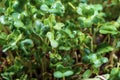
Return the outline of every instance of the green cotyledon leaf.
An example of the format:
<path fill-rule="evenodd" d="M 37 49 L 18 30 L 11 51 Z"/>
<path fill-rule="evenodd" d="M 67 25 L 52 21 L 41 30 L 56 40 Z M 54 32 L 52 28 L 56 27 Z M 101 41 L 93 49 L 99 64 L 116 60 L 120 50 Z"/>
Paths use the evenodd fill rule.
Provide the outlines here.
<path fill-rule="evenodd" d="M 23 27 L 24 25 L 24 24 L 21 20 L 17 20 L 14 22 L 14 26 L 17 27 Z"/>
<path fill-rule="evenodd" d="M 43 11 L 48 12 L 49 11 L 49 7 L 45 4 L 41 5 L 40 9 Z"/>
<path fill-rule="evenodd" d="M 62 78 L 63 77 L 63 73 L 59 71 L 55 71 L 57 72 L 54 72 L 54 77 L 58 78 Z"/>
<path fill-rule="evenodd" d="M 83 74 L 83 78 L 89 78 L 91 76 L 92 72 L 92 71 L 88 69 L 89 70 L 86 70 Z"/>
<path fill-rule="evenodd" d="M 97 49 L 97 54 L 104 54 L 113 50 L 114 48 L 111 46 L 107 44 L 100 44 Z"/>
<path fill-rule="evenodd" d="M 55 24 L 54 29 L 58 30 L 62 30 L 60 29 L 65 25 L 62 23 L 56 23 L 56 26 Z"/>
<path fill-rule="evenodd" d="M 67 77 L 68 76 L 69 76 L 73 75 L 73 71 L 71 70 L 69 70 L 63 73 L 63 75 Z"/>
<path fill-rule="evenodd" d="M 118 34 L 118 30 L 117 29 L 119 25 L 117 23 L 113 22 L 109 22 L 104 24 L 100 27 L 100 33 L 103 34 L 114 34 L 112 35 Z"/>

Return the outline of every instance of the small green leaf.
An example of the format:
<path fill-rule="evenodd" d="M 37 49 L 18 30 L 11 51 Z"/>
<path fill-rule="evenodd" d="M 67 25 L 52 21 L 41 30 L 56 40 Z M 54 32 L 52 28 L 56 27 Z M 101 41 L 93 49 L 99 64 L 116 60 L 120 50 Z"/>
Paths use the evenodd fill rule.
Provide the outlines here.
<path fill-rule="evenodd" d="M 89 64 L 90 63 L 90 59 L 89 55 L 84 55 L 82 58 L 82 62 L 86 64 Z"/>
<path fill-rule="evenodd" d="M 55 53 L 54 54 L 52 53 L 51 52 L 50 57 L 51 59 L 55 59 L 54 58 L 59 60 L 63 59 L 62 58 L 59 54 Z"/>
<path fill-rule="evenodd" d="M 101 11 L 103 8 L 101 4 L 97 4 L 95 5 L 94 6 L 94 10 L 97 11 Z"/>
<path fill-rule="evenodd" d="M 5 12 L 5 8 L 1 7 L 3 8 L 0 7 L 0 14 Z"/>
<path fill-rule="evenodd" d="M 26 40 L 21 41 L 21 47 L 25 46 L 29 47 L 33 47 L 34 45 L 33 41 L 30 39 L 24 39 Z"/>
<path fill-rule="evenodd" d="M 57 70 L 62 71 L 60 70 L 66 68 L 62 65 L 60 64 L 59 63 L 56 67 Z"/>
<path fill-rule="evenodd" d="M 43 23 L 38 19 L 34 21 L 36 22 L 34 23 L 37 29 L 41 29 L 43 27 Z"/>
<path fill-rule="evenodd" d="M 21 49 L 27 54 L 29 54 L 29 52 L 27 52 L 27 47 L 28 49 L 33 47 L 34 45 L 33 41 L 30 39 L 26 39 L 22 41 L 21 40 L 20 46 L 21 44 Z"/>
<path fill-rule="evenodd" d="M 67 28 L 66 30 L 65 28 L 65 31 L 68 35 L 70 38 L 74 38 L 74 35 L 73 35 L 71 30 Z"/>
<path fill-rule="evenodd" d="M 20 14 L 18 13 L 14 13 L 13 12 L 12 17 L 14 20 L 20 19 Z"/>
<path fill-rule="evenodd" d="M 114 68 L 112 69 L 110 74 L 114 76 L 119 72 L 119 69 L 118 68 Z"/>
<path fill-rule="evenodd" d="M 5 16 L 0 16 L 0 23 L 4 24 L 2 25 L 6 24 Z"/>
<path fill-rule="evenodd" d="M 91 20 L 92 19 L 86 19 L 84 22 L 84 27 L 92 27 L 92 23 L 93 24 Z"/>
<path fill-rule="evenodd" d="M 91 6 L 86 6 L 86 7 L 82 9 L 82 14 L 86 17 L 88 17 L 94 15 L 94 9 L 92 8 L 89 7 Z"/>
<path fill-rule="evenodd" d="M 114 34 L 112 35 L 118 34 L 118 32 L 117 27 L 120 25 L 118 25 L 114 22 L 109 22 L 100 27 L 100 33 L 105 34 Z"/>
<path fill-rule="evenodd" d="M 91 18 L 79 17 L 78 19 L 80 23 L 80 27 L 85 28 L 93 27 L 92 26 L 93 23 Z"/>
<path fill-rule="evenodd" d="M 93 5 L 88 5 L 85 3 L 80 3 L 77 9 L 77 13 L 81 15 L 82 15 L 87 18 L 92 16 L 93 14 L 94 16 L 95 9 L 94 11 Z"/>
<path fill-rule="evenodd" d="M 54 40 L 50 40 L 51 46 L 54 48 L 58 47 L 58 42 Z"/>
<path fill-rule="evenodd" d="M 90 54 L 91 53 L 90 49 L 86 48 L 85 47 L 84 51 L 86 54 Z"/>
<path fill-rule="evenodd" d="M 16 20 L 14 23 L 14 26 L 17 27 L 24 27 L 24 23 L 21 21 L 20 20 Z"/>
<path fill-rule="evenodd" d="M 111 31 L 102 29 L 101 28 L 100 33 L 105 34 L 118 34 L 118 32 L 116 31 Z"/>
<path fill-rule="evenodd" d="M 97 60 L 97 55 L 94 53 L 93 53 L 89 55 L 89 60 L 90 58 L 91 62 L 93 62 Z"/>
<path fill-rule="evenodd" d="M 116 47 L 116 48 L 120 48 L 120 41 L 118 41 Z"/>
<path fill-rule="evenodd" d="M 50 7 L 52 8 L 48 11 L 51 13 L 53 13 L 57 14 L 62 15 L 65 11 L 64 5 L 62 5 L 61 1 L 57 1 Z"/>
<path fill-rule="evenodd" d="M 54 34 L 52 32 L 48 32 L 46 36 L 50 39 L 48 40 L 54 40 Z"/>
<path fill-rule="evenodd" d="M 113 47 L 106 44 L 102 44 L 100 45 L 99 45 L 97 50 L 97 54 L 104 54 L 113 50 L 114 48 Z"/>
<path fill-rule="evenodd" d="M 44 5 L 41 5 L 40 9 L 46 12 L 50 11 L 49 10 L 49 8 L 46 4 L 42 4 Z"/>
<path fill-rule="evenodd" d="M 57 72 L 54 72 L 54 77 L 58 78 L 62 78 L 63 77 L 63 73 L 59 71 L 55 71 Z"/>
<path fill-rule="evenodd" d="M 69 70 L 63 73 L 63 75 L 67 77 L 68 76 L 69 76 L 73 75 L 73 71 Z"/>
<path fill-rule="evenodd" d="M 96 68 L 100 67 L 102 63 L 100 63 L 102 62 L 98 59 L 94 61 L 94 65 L 92 65 Z"/>
<path fill-rule="evenodd" d="M 80 15 L 82 15 L 82 9 L 78 7 L 77 9 L 77 13 Z"/>
<path fill-rule="evenodd" d="M 4 78 L 2 79 L 9 80 L 11 79 L 11 75 L 12 76 L 16 73 L 12 72 L 3 72 L 5 73 L 1 73 L 1 76 Z"/>
<path fill-rule="evenodd" d="M 91 70 L 86 70 L 83 74 L 83 78 L 89 78 L 90 77 L 92 73 Z"/>
<path fill-rule="evenodd" d="M 44 35 L 48 34 L 46 33 L 50 31 L 50 27 L 46 26 L 45 26 L 41 28 L 42 34 Z"/>
<path fill-rule="evenodd" d="M 81 43 L 85 41 L 85 37 L 86 37 L 84 33 L 80 32 L 78 32 L 79 38 L 79 39 Z"/>
<path fill-rule="evenodd" d="M 6 42 L 7 34 L 3 32 L 4 33 L 0 33 L 0 45 L 4 45 Z"/>
<path fill-rule="evenodd" d="M 108 58 L 104 57 L 100 59 L 102 60 L 101 61 L 104 63 L 108 62 Z"/>
<path fill-rule="evenodd" d="M 55 24 L 54 29 L 58 30 L 62 30 L 60 29 L 65 25 L 62 23 L 56 23 L 56 26 Z"/>

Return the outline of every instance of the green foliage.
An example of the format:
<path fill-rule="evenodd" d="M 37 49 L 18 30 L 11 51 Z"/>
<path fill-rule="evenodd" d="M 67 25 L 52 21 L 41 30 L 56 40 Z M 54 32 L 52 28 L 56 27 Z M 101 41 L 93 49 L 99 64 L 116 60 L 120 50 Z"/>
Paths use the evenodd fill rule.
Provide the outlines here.
<path fill-rule="evenodd" d="M 112 35 L 117 34 L 119 33 L 117 29 L 119 26 L 120 25 L 116 22 L 109 22 L 102 25 L 104 26 L 101 26 L 100 31 L 100 33 L 105 34 L 114 34 Z M 108 28 L 108 26 L 109 26 L 109 27 Z"/>
<path fill-rule="evenodd" d="M 54 77 L 58 78 L 67 77 L 73 75 L 73 71 L 69 69 L 71 68 L 67 67 L 62 66 L 64 65 L 59 64 L 57 66 L 57 71 L 54 72 Z"/>
<path fill-rule="evenodd" d="M 83 74 L 83 78 L 89 78 L 90 77 L 92 73 L 91 70 L 86 70 Z"/>
<path fill-rule="evenodd" d="M 110 73 L 111 74 L 111 78 L 108 80 L 115 80 L 120 79 L 120 72 L 119 68 L 113 68 Z"/>
<path fill-rule="evenodd" d="M 120 0 L 98 0 L 100 1 L 92 0 L 73 0 L 69 1 L 65 0 L 0 0 L 0 74 L 0 79 L 11 80 L 58 80 L 57 78 L 65 80 L 76 80 L 89 79 L 90 77 L 94 77 L 104 73 L 110 75 L 109 80 L 119 80 L 120 76 L 119 63 L 120 31 L 119 33 L 120 27 L 120 14 L 119 10 L 120 6 Z M 117 69 L 116 67 L 117 64 Z"/>

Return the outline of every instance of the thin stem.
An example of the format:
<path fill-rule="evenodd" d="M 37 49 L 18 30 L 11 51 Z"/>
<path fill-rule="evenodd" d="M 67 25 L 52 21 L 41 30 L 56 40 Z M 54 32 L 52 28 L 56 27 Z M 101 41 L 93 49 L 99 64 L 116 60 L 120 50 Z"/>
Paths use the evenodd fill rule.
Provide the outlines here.
<path fill-rule="evenodd" d="M 92 28 L 94 27 L 90 28 L 90 34 L 93 36 L 89 37 L 91 38 L 91 51 L 94 52 L 94 36 L 95 38 L 94 28 Z M 93 34 L 94 35 L 92 35 L 92 34 Z"/>
<path fill-rule="evenodd" d="M 76 65 L 78 62 L 78 58 L 76 50 L 74 53 L 76 60 Z"/>
<path fill-rule="evenodd" d="M 120 65 L 119 61 L 117 64 L 117 68 L 119 69 Z"/>
<path fill-rule="evenodd" d="M 42 68 L 42 72 L 43 74 L 45 70 L 44 69 L 43 59 L 41 59 L 41 64 Z M 43 78 L 44 80 L 44 75 Z"/>
<path fill-rule="evenodd" d="M 113 58 L 114 60 L 114 55 L 116 51 L 115 47 L 116 45 L 116 41 L 118 40 L 114 39 L 113 44 L 114 49 L 110 54 L 110 65 L 113 65 L 114 63 Z"/>
<path fill-rule="evenodd" d="M 91 37 L 91 50 L 93 53 L 94 49 L 93 39 Z"/>
<path fill-rule="evenodd" d="M 14 57 L 11 51 L 10 50 L 8 55 L 11 62 L 14 62 Z"/>
<path fill-rule="evenodd" d="M 76 7 L 70 2 L 68 2 L 69 5 L 75 10 L 76 10 Z"/>
<path fill-rule="evenodd" d="M 65 80 L 65 77 L 63 75 L 63 80 Z"/>
<path fill-rule="evenodd" d="M 108 34 L 108 43 L 110 43 L 110 34 Z"/>

